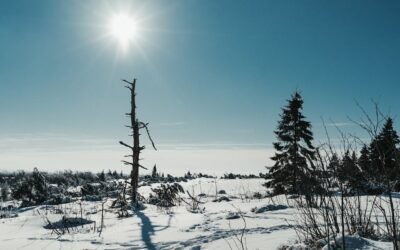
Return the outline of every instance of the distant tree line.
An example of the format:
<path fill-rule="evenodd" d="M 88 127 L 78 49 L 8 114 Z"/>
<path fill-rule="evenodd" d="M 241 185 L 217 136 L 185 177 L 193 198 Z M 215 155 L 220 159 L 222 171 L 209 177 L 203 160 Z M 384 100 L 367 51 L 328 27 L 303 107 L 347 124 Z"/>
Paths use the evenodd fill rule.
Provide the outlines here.
<path fill-rule="evenodd" d="M 0 195 L 1 201 L 16 200 L 23 201 L 22 206 L 28 206 L 49 203 L 63 203 L 71 201 L 71 197 L 99 196 L 98 198 L 92 197 L 89 199 L 98 199 L 102 196 L 108 196 L 118 189 L 122 189 L 122 187 L 130 177 L 120 172 L 108 170 L 106 173 L 104 170 L 98 173 L 86 172 L 75 172 L 68 170 L 60 172 L 43 172 L 35 168 L 32 172 L 21 171 L 13 172 L 0 172 Z M 185 182 L 192 179 L 201 178 L 215 178 L 201 173 L 192 174 L 189 170 L 184 176 L 173 176 L 169 174 L 159 173 L 156 166 L 154 166 L 151 174 L 139 176 L 140 186 L 147 186 L 156 183 L 166 183 Z"/>
<path fill-rule="evenodd" d="M 251 174 L 242 174 L 226 173 L 220 178 L 223 179 L 250 179 L 261 178 L 265 178 L 265 174 L 261 173 L 259 175 Z"/>
<path fill-rule="evenodd" d="M 24 201 L 24 205 L 33 205 L 40 204 L 50 199 L 52 194 L 59 194 L 66 195 L 69 187 L 75 187 L 88 185 L 92 183 L 97 183 L 120 179 L 124 179 L 128 177 L 118 172 L 109 170 L 106 174 L 104 171 L 96 174 L 91 172 L 75 172 L 68 170 L 60 172 L 49 173 L 40 171 L 36 168 L 31 172 L 20 171 L 16 172 L 0 172 L 0 179 L 1 197 L 2 201 L 6 201 L 12 199 Z"/>

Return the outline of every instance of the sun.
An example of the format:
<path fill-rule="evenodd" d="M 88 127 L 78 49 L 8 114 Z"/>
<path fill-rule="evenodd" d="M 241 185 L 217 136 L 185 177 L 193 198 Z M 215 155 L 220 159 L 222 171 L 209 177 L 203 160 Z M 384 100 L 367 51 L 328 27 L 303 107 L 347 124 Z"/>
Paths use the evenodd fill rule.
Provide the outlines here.
<path fill-rule="evenodd" d="M 118 43 L 119 43 L 120 47 L 122 50 L 126 50 L 129 46 L 129 44 L 133 42 L 136 36 L 137 38 L 138 34 L 138 29 L 137 22 L 130 16 L 126 14 L 116 14 L 111 17 L 109 23 L 108 27 L 110 35 L 115 38 Z"/>

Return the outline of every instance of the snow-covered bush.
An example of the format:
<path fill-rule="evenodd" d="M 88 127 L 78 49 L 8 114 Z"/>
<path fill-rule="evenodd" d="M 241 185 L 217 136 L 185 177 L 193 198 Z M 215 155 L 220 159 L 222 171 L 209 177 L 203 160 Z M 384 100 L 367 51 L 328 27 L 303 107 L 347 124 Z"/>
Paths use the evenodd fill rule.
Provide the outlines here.
<path fill-rule="evenodd" d="M 87 201 L 100 201 L 102 200 L 102 196 L 98 195 L 86 195 L 82 197 L 82 200 Z"/>
<path fill-rule="evenodd" d="M 88 183 L 84 185 L 83 185 L 81 189 L 82 196 L 93 195 L 101 195 L 99 194 L 103 193 L 103 188 L 101 183 Z"/>
<path fill-rule="evenodd" d="M 256 192 L 253 194 L 253 198 L 258 199 L 262 199 L 263 197 L 263 196 L 260 192 Z"/>
<path fill-rule="evenodd" d="M 255 213 L 263 213 L 269 211 L 273 211 L 286 209 L 289 207 L 285 205 L 278 205 L 270 204 L 265 206 L 259 207 L 252 208 L 251 211 Z"/>
<path fill-rule="evenodd" d="M 55 205 L 69 203 L 73 201 L 71 197 L 63 195 L 64 194 L 53 194 L 49 196 L 51 198 L 46 201 L 42 203 L 44 204 L 49 205 Z"/>
<path fill-rule="evenodd" d="M 150 194 L 150 196 L 148 200 L 149 203 L 158 206 L 156 207 L 167 208 L 172 207 L 176 205 L 180 200 L 179 193 L 184 193 L 184 190 L 182 186 L 177 183 L 175 183 L 171 185 L 167 184 L 162 184 L 158 187 L 151 189 L 154 193 L 154 195 Z"/>
<path fill-rule="evenodd" d="M 219 194 L 225 195 L 226 193 L 226 191 L 224 190 L 219 190 L 218 193 Z"/>
<path fill-rule="evenodd" d="M 22 207 L 26 206 L 30 206 L 40 204 L 45 201 L 48 197 L 48 185 L 44 176 L 39 172 L 37 168 L 35 168 L 31 176 L 25 176 L 16 183 L 12 189 L 12 198 L 23 201 L 21 204 Z"/>
<path fill-rule="evenodd" d="M 231 199 L 225 196 L 221 196 L 216 198 L 212 201 L 215 202 L 227 202 L 231 201 Z"/>
<path fill-rule="evenodd" d="M 51 231 L 58 235 L 62 235 L 68 233 L 72 231 L 76 231 L 79 226 L 81 226 L 94 223 L 95 222 L 84 218 L 69 217 L 63 216 L 60 220 L 55 222 L 51 222 L 47 217 L 45 217 L 46 225 L 43 227 L 46 229 L 53 230 Z"/>
<path fill-rule="evenodd" d="M 229 212 L 226 216 L 225 218 L 228 220 L 239 219 L 241 217 L 239 213 L 237 212 Z"/>
<path fill-rule="evenodd" d="M 367 249 L 370 245 L 369 241 L 363 238 L 356 234 L 351 236 L 346 234 L 345 238 L 345 242 L 346 246 L 344 246 L 348 249 Z M 342 242 L 343 242 L 342 237 L 338 237 L 335 242 L 333 239 L 329 244 L 325 244 L 322 249 L 322 250 L 339 249 L 343 249 Z"/>

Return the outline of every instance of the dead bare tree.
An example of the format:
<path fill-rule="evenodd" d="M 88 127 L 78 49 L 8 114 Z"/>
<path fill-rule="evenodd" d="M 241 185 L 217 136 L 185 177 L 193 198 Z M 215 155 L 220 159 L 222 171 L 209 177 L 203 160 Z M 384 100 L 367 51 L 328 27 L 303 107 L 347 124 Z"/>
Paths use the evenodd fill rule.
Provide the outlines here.
<path fill-rule="evenodd" d="M 135 90 L 136 84 L 136 79 L 133 79 L 133 83 L 126 80 L 122 80 L 128 85 L 124 86 L 130 90 L 131 100 L 131 111 L 125 114 L 130 118 L 130 125 L 126 126 L 132 131 L 132 146 L 128 144 L 121 141 L 119 143 L 124 146 L 131 150 L 131 154 L 124 156 L 131 159 L 131 161 L 122 160 L 124 164 L 132 167 L 131 176 L 131 193 L 132 204 L 135 205 L 137 204 L 137 193 L 139 177 L 139 168 L 148 169 L 139 164 L 140 156 L 140 152 L 145 149 L 145 146 L 140 146 L 140 129 L 145 129 L 153 148 L 157 150 L 153 141 L 150 135 L 148 127 L 148 123 L 141 122 L 137 117 L 136 110 L 136 94 Z"/>
<path fill-rule="evenodd" d="M 201 208 L 200 205 L 204 204 L 206 202 L 201 201 L 201 197 L 197 198 L 195 196 L 194 187 L 192 187 L 192 193 L 190 193 L 187 189 L 186 191 L 189 198 L 189 201 L 185 201 L 185 199 L 182 199 L 182 201 L 188 205 L 187 209 L 189 212 L 196 213 L 202 213 L 205 211 L 205 207 Z"/>
<path fill-rule="evenodd" d="M 103 231 L 104 225 L 104 204 L 108 201 L 106 200 L 102 202 L 101 205 L 101 225 L 99 231 L 99 237 L 100 237 Z"/>

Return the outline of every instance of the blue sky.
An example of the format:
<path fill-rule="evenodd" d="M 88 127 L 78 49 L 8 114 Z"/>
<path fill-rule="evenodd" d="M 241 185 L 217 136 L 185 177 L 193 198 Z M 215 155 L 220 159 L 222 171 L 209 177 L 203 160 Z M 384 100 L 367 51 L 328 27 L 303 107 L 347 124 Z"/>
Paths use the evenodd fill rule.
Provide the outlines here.
<path fill-rule="evenodd" d="M 182 169 L 191 168 L 191 162 L 214 169 L 218 158 L 225 157 L 223 164 L 242 162 L 235 167 L 262 171 L 267 162 L 280 110 L 293 91 L 301 90 L 305 100 L 304 113 L 313 122 L 316 140 L 322 139 L 321 116 L 326 120 L 348 125 L 348 115 L 356 119 L 361 116 L 355 101 L 369 108 L 371 97 L 379 102 L 384 111 L 398 117 L 400 83 L 400 2 L 395 1 L 193 1 L 104 1 L 2 1 L 0 5 L 0 132 L 2 155 L 0 162 L 0 169 L 31 168 L 35 165 L 48 169 L 53 165 L 45 159 L 62 158 L 64 165 L 53 168 L 70 167 L 121 168 L 119 155 L 124 153 L 115 142 L 126 137 L 127 131 L 123 126 L 127 121 L 123 114 L 128 108 L 129 96 L 120 79 L 138 78 L 138 112 L 142 120 L 150 122 L 153 137 L 160 146 L 165 170 L 179 164 L 179 157 L 186 157 L 188 162 Z M 117 12 L 132 15 L 138 20 L 139 36 L 126 52 L 121 52 L 114 38 L 106 36 L 106 26 L 112 14 Z M 112 151 L 107 161 L 96 159 L 95 155 L 81 161 L 90 152 L 99 149 Z M 150 155 L 147 159 L 150 165 L 157 162 L 156 156 Z M 233 155 L 240 155 L 237 150 L 242 150 L 242 158 L 230 162 Z M 355 126 L 344 126 L 353 131 L 358 131 Z M 170 159 L 163 149 L 171 153 Z M 72 156 L 63 153 L 74 151 Z"/>

